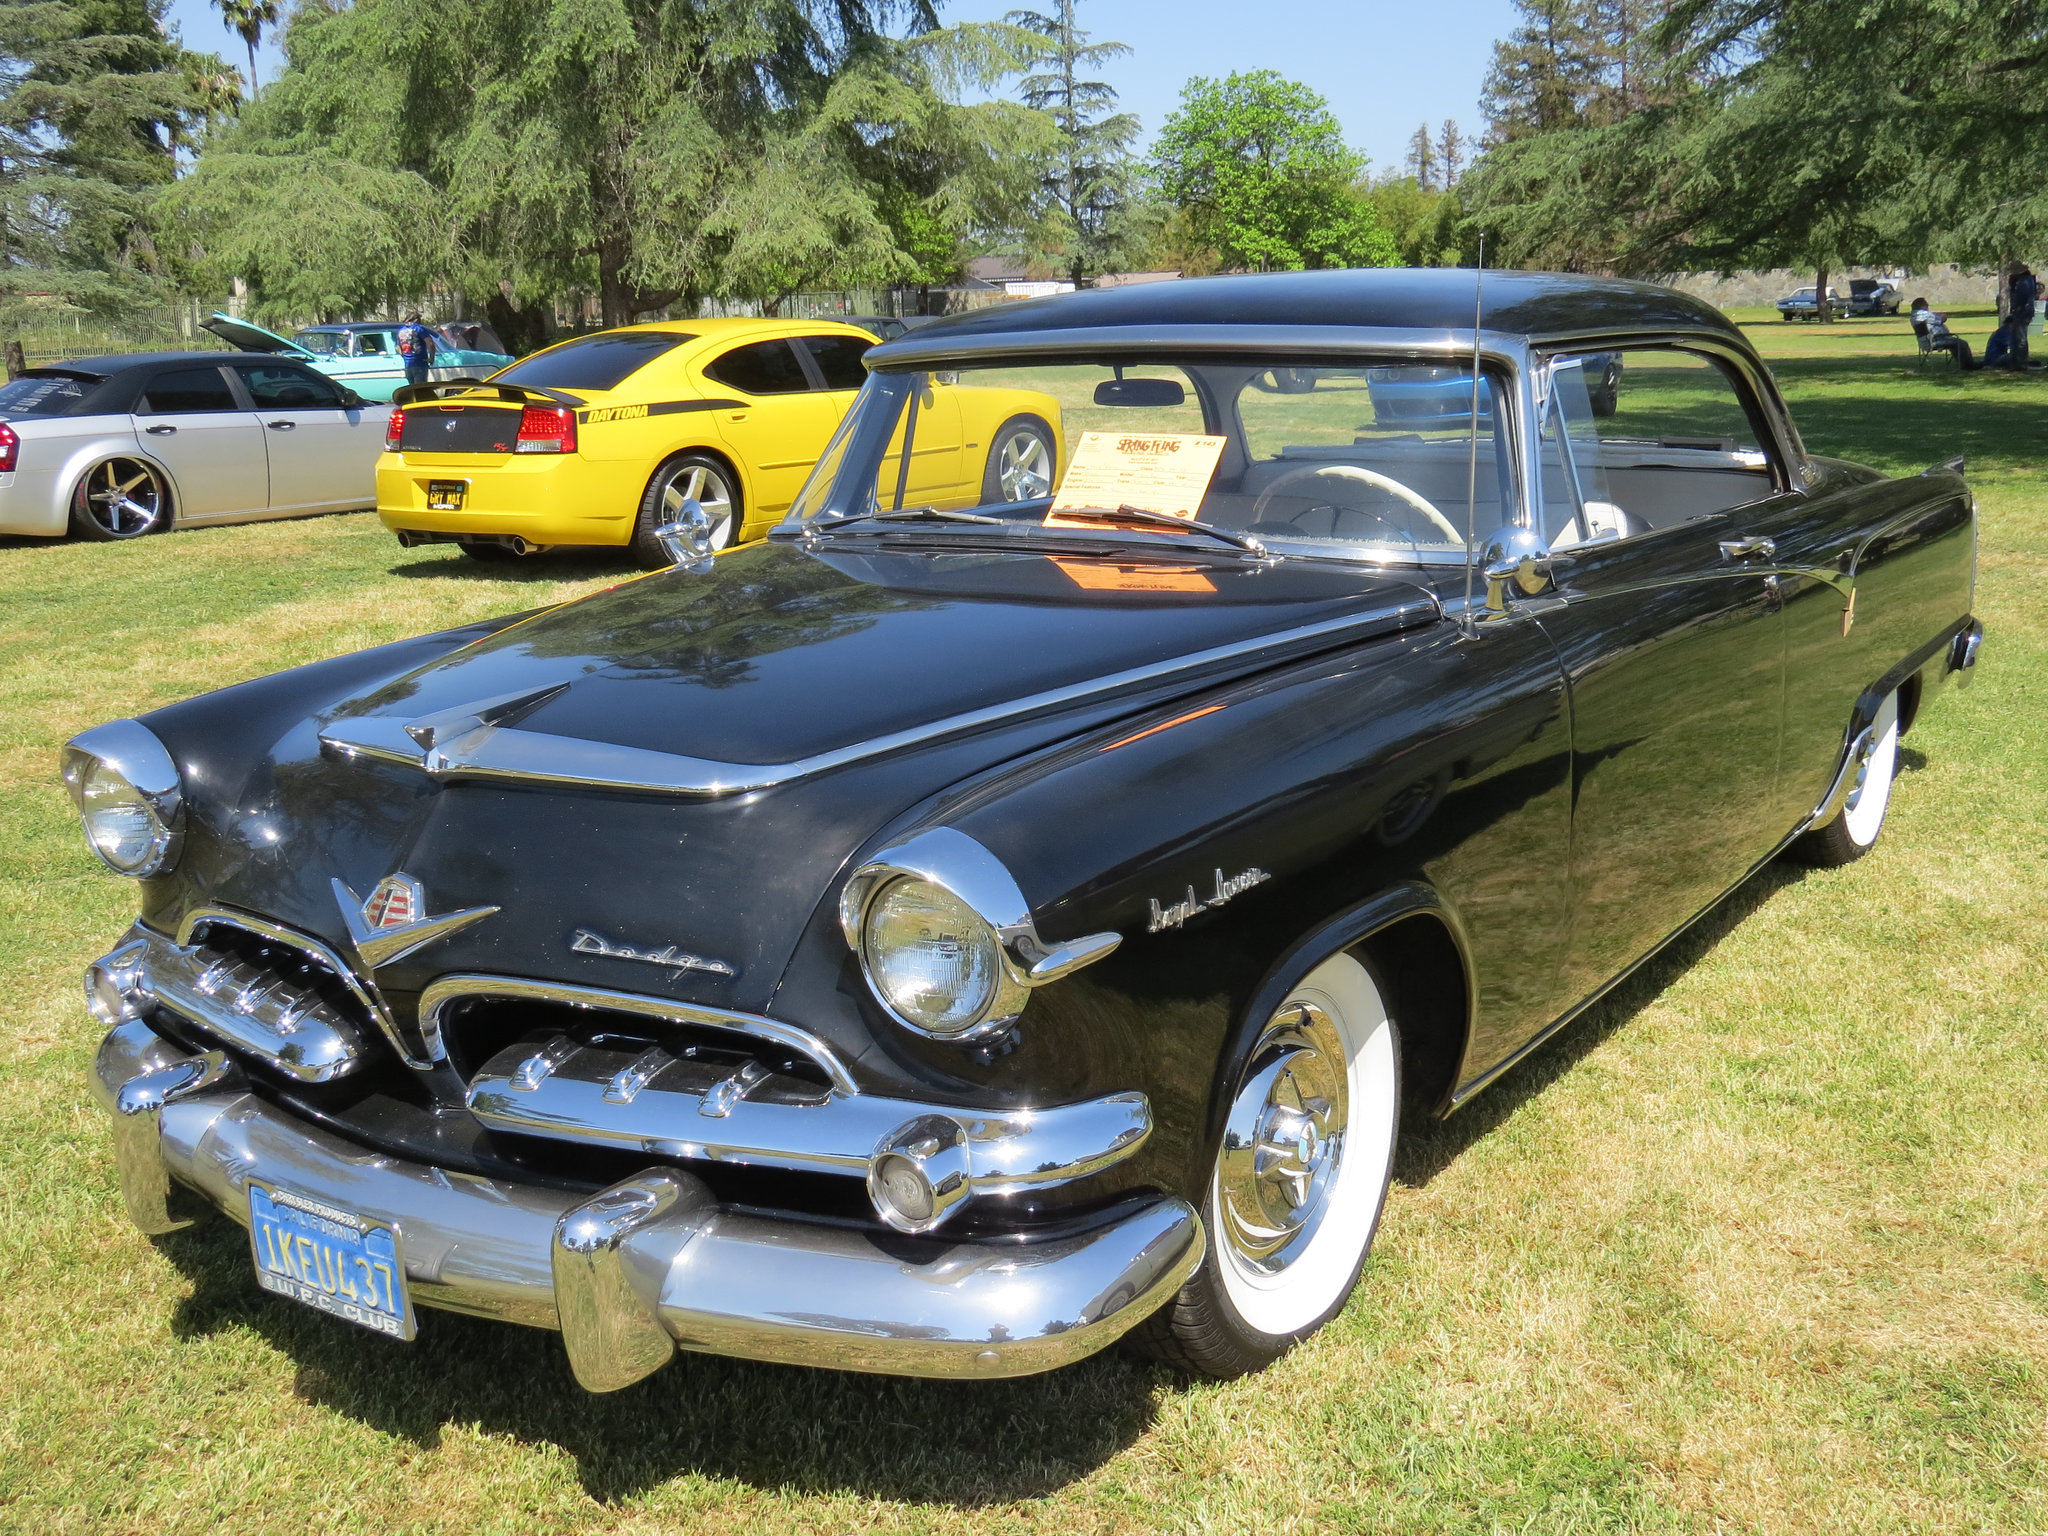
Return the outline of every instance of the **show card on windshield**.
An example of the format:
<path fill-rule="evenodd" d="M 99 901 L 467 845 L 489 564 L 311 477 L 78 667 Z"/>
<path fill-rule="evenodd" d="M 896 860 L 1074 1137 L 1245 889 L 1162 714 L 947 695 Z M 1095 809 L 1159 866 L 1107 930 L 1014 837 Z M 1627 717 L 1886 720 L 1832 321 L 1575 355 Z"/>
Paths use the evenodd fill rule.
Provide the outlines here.
<path fill-rule="evenodd" d="M 1193 521 L 1219 461 L 1225 438 L 1198 434 L 1086 432 L 1073 452 L 1063 482 L 1044 520 L 1047 527 L 1101 526 L 1099 519 L 1062 519 L 1061 512 L 1085 509 L 1112 513 L 1124 505 Z"/>

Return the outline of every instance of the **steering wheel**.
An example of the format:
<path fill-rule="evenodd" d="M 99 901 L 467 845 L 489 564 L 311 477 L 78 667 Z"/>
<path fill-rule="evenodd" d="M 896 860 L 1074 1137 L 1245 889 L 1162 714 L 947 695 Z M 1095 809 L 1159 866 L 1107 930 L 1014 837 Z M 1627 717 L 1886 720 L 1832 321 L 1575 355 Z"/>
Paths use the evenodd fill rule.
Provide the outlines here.
<path fill-rule="evenodd" d="M 1354 481 L 1380 489 L 1417 510 L 1453 543 L 1463 543 L 1464 537 L 1434 505 L 1408 487 L 1385 475 L 1357 466 L 1345 464 L 1302 466 L 1283 475 L 1270 484 L 1254 504 L 1250 522 L 1259 523 L 1268 504 L 1282 488 L 1299 479 L 1315 476 L 1326 476 Z"/>

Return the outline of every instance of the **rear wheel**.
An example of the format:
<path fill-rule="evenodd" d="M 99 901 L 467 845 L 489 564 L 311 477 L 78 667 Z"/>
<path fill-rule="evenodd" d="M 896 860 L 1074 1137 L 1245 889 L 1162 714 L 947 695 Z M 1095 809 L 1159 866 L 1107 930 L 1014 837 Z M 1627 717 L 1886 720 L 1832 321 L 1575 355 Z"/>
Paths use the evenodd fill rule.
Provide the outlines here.
<path fill-rule="evenodd" d="M 1129 1336 L 1135 1349 L 1190 1371 L 1219 1379 L 1246 1374 L 1272 1362 L 1339 1313 L 1356 1284 L 1382 1212 L 1390 1177 L 1400 1106 L 1400 1056 L 1396 1029 L 1373 977 L 1357 959 L 1344 953 L 1327 959 L 1298 984 L 1266 1023 L 1235 1085 L 1204 1212 L 1210 1240 L 1203 1262 L 1175 1299 Z"/>
<path fill-rule="evenodd" d="M 1030 500 L 1051 495 L 1056 474 L 1056 453 L 1052 431 L 1040 417 L 1016 416 L 1004 422 L 990 442 L 980 497 L 984 505 Z"/>
<path fill-rule="evenodd" d="M 643 494 L 631 543 L 634 558 L 643 568 L 658 569 L 673 563 L 655 535 L 656 530 L 677 520 L 685 501 L 696 500 L 703 508 L 711 524 L 710 549 L 720 551 L 737 541 L 742 519 L 742 502 L 733 474 L 722 462 L 702 453 L 684 453 L 665 461 L 657 470 Z"/>
<path fill-rule="evenodd" d="M 1882 832 L 1897 767 L 1898 721 L 1898 695 L 1895 690 L 1882 701 L 1868 734 L 1860 738 L 1856 759 L 1850 770 L 1854 778 L 1843 808 L 1831 821 L 1799 838 L 1789 851 L 1797 861 L 1819 867 L 1837 867 L 1861 858 L 1873 847 Z"/>
<path fill-rule="evenodd" d="M 117 457 L 100 462 L 84 475 L 74 490 L 70 518 L 72 530 L 83 538 L 95 541 L 124 541 L 139 538 L 169 526 L 170 500 L 163 479 L 153 467 L 137 458 Z"/>

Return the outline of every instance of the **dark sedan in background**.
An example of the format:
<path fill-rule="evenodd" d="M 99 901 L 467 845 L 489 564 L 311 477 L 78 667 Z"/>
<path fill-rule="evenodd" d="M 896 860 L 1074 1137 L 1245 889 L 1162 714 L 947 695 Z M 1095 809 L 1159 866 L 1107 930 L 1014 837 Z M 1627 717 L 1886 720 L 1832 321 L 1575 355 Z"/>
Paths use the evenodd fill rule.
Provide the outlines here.
<path fill-rule="evenodd" d="M 86 1004 L 107 1029 L 93 1073 L 132 1220 L 161 1233 L 214 1209 L 247 1228 L 256 1285 L 397 1339 L 434 1307 L 561 1331 L 575 1379 L 594 1391 L 628 1386 L 684 1350 L 911 1375 L 999 1378 L 1057 1367 L 1120 1339 L 1191 1371 L 1229 1377 L 1269 1363 L 1344 1307 L 1374 1241 L 1404 1116 L 1455 1113 L 1770 858 L 1848 864 L 1880 837 L 1903 733 L 1976 658 L 1974 504 L 1956 461 L 1904 479 L 1808 453 L 1744 334 L 1706 303 L 1648 284 L 1487 272 L 1476 333 L 1473 271 L 1362 271 L 1191 280 L 1014 304 L 936 323 L 867 353 L 870 376 L 781 527 L 711 559 L 708 517 L 688 506 L 664 530 L 678 566 L 560 606 L 343 656 L 91 730 L 66 747 L 62 767 L 97 855 L 138 886 L 139 920 L 86 975 Z M 948 390 L 1030 390 L 1059 403 L 1068 454 L 1055 493 L 1008 503 L 907 494 L 921 416 L 941 374 Z M 1403 383 L 1464 391 L 1462 424 L 1380 409 Z M 1622 436 L 1595 416 L 1590 386 L 1619 352 Z"/>

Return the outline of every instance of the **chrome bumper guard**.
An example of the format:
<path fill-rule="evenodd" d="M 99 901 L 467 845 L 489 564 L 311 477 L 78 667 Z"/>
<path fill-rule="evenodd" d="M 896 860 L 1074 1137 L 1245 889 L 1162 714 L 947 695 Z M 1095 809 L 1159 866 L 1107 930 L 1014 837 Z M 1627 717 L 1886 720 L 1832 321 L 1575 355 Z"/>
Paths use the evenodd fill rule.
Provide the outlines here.
<path fill-rule="evenodd" d="M 246 1226 L 252 1178 L 392 1222 L 403 1234 L 407 1282 L 416 1304 L 562 1331 L 575 1377 L 590 1391 L 618 1390 L 662 1366 L 677 1348 L 793 1364 L 929 1377 L 998 1378 L 1051 1370 L 1101 1350 L 1167 1300 L 1199 1263 L 1206 1239 L 1193 1208 L 1169 1196 L 1083 1234 L 1030 1243 L 1007 1240 L 920 1244 L 922 1258 L 886 1250 L 871 1231 L 738 1214 L 717 1205 L 702 1181 L 682 1170 L 655 1168 L 590 1197 L 466 1175 L 369 1152 L 310 1126 L 248 1093 L 237 1069 L 218 1051 L 193 1057 L 133 1019 L 111 1029 L 98 1052 L 94 1084 L 114 1123 L 121 1188 L 132 1219 L 146 1232 L 174 1231 L 173 1186 L 188 1190 Z"/>

